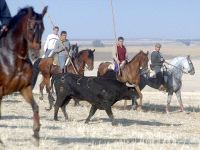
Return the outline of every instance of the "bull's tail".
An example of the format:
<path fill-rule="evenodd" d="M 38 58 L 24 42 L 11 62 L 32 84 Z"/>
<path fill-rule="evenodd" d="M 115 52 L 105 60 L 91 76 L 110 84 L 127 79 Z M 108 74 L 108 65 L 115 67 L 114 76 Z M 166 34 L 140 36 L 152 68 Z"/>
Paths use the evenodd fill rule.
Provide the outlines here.
<path fill-rule="evenodd" d="M 33 71 L 31 83 L 33 89 L 35 85 L 37 80 L 38 75 L 40 71 L 39 70 L 39 64 L 41 60 L 41 58 L 39 58 L 34 62 L 33 67 Z"/>

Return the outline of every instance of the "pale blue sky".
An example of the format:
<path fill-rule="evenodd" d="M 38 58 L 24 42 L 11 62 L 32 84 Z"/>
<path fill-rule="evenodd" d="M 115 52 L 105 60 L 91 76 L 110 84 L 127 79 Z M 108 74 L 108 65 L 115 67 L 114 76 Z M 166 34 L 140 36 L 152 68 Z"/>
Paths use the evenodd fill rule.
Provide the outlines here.
<path fill-rule="evenodd" d="M 116 15 L 117 35 L 121 35 L 126 38 L 161 38 L 165 39 L 168 38 L 172 39 L 183 38 L 200 38 L 200 0 L 113 0 L 114 7 Z M 42 1 L 49 6 L 48 11 L 56 25 L 58 25 L 61 30 L 68 30 L 69 38 L 73 39 L 77 39 L 81 38 L 85 39 L 96 38 L 113 38 L 112 20 L 110 4 L 110 0 L 7 0 L 8 5 L 11 11 L 12 15 L 16 14 L 18 9 L 28 5 L 34 7 L 37 12 L 41 12 L 43 7 Z M 46 15 L 45 20 L 45 30 L 43 38 L 45 38 L 47 34 L 51 32 L 52 27 L 49 21 Z"/>

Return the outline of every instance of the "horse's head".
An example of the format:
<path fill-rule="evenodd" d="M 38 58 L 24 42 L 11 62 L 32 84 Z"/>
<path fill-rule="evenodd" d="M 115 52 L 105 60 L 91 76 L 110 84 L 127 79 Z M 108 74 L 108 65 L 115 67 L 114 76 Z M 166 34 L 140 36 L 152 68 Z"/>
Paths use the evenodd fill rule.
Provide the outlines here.
<path fill-rule="evenodd" d="M 194 75 L 195 73 L 195 69 L 191 60 L 190 56 L 189 55 L 184 58 L 182 68 L 185 72 L 191 74 L 189 75 Z"/>
<path fill-rule="evenodd" d="M 149 52 L 147 50 L 147 53 L 145 53 L 141 50 L 139 53 L 138 58 L 140 62 L 140 69 L 147 70 L 148 70 L 148 63 L 149 59 L 148 56 Z"/>
<path fill-rule="evenodd" d="M 25 53 L 27 49 L 30 50 L 32 50 L 37 56 L 39 53 L 39 51 L 41 47 L 41 40 L 44 29 L 43 18 L 45 14 L 47 11 L 47 7 L 44 8 L 41 14 L 36 13 L 32 7 L 25 7 L 27 8 L 20 9 L 18 13 L 12 18 L 8 26 L 9 30 L 8 32 L 12 32 L 13 33 L 11 37 L 20 45 L 21 45 L 20 52 L 24 47 Z M 18 48 L 19 50 L 19 45 Z"/>
<path fill-rule="evenodd" d="M 78 43 L 71 45 L 71 48 L 73 52 L 73 56 L 71 57 L 76 58 L 77 57 L 79 50 L 79 48 L 77 44 Z"/>
<path fill-rule="evenodd" d="M 93 70 L 94 66 L 94 55 L 95 49 L 93 50 L 89 49 L 85 49 L 87 50 L 84 50 L 80 52 L 82 56 L 79 57 L 82 57 L 82 61 L 86 64 L 86 66 L 89 70 Z"/>
<path fill-rule="evenodd" d="M 28 45 L 30 49 L 39 50 L 41 49 L 41 40 L 44 29 L 43 18 L 47 11 L 47 7 L 45 7 L 42 12 L 43 13 L 39 14 L 35 12 L 34 11 L 34 10 L 29 8 L 27 15 L 27 34 L 26 38 L 27 36 Z"/>

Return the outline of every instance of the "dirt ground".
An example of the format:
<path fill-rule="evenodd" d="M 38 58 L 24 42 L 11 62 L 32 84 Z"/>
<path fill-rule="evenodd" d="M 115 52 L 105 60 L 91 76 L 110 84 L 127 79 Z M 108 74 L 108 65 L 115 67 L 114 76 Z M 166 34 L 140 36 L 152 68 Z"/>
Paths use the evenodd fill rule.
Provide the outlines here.
<path fill-rule="evenodd" d="M 70 120 L 66 122 L 61 111 L 59 113 L 59 121 L 53 121 L 53 110 L 47 112 L 44 108 L 48 106 L 47 97 L 42 101 L 39 100 L 38 89 L 38 83 L 34 91 L 34 96 L 40 107 L 41 125 L 42 123 L 40 135 L 41 140 L 39 149 L 99 149 L 134 149 L 138 150 L 143 149 L 184 149 L 200 149 L 200 130 L 199 126 L 200 122 L 200 55 L 200 45 L 192 45 L 188 47 L 179 44 L 175 45 L 163 45 L 163 52 L 168 60 L 176 56 L 191 54 L 191 57 L 195 67 L 196 72 L 194 76 L 186 75 L 183 76 L 183 89 L 182 95 L 185 112 L 179 112 L 179 106 L 175 96 L 173 98 L 171 105 L 171 114 L 165 114 L 165 109 L 167 94 L 147 87 L 143 90 L 144 100 L 143 99 L 144 106 L 142 112 L 134 111 L 130 109 L 131 102 L 129 100 L 127 109 L 124 110 L 123 101 L 118 102 L 117 104 L 113 106 L 113 112 L 118 126 L 112 126 L 105 112 L 98 110 L 88 125 L 83 123 L 88 115 L 90 106 L 87 102 L 81 102 L 81 106 L 75 107 L 73 105 L 73 101 L 67 106 L 67 110 Z M 2 119 L 0 122 L 0 137 L 8 150 L 25 149 L 38 149 L 32 145 L 30 140 L 32 133 L 32 112 L 31 108 L 23 99 L 20 95 L 16 96 L 13 95 L 4 97 L 2 105 Z M 95 69 L 92 71 L 87 71 L 85 75 L 95 75 L 100 62 L 111 60 L 111 54 L 105 50 L 111 48 L 100 48 L 96 49 L 95 60 Z M 129 56 L 130 58 L 141 49 L 149 50 L 153 49 L 153 47 L 141 47 L 128 47 Z M 37 83 L 41 80 L 40 76 Z"/>

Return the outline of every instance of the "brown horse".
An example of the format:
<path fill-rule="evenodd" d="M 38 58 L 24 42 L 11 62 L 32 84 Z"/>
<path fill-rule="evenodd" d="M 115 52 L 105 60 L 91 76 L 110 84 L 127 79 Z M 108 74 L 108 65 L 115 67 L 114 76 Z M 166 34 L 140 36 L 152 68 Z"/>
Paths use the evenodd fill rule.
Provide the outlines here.
<path fill-rule="evenodd" d="M 29 49 L 32 49 L 37 56 L 41 47 L 41 39 L 43 31 L 44 31 L 43 18 L 47 10 L 46 6 L 41 14 L 36 13 L 32 7 L 28 7 L 20 10 L 11 20 L 8 26 L 9 30 L 1 35 L 0 40 L 1 44 L 0 51 L 0 118 L 1 116 L 1 104 L 3 96 L 10 94 L 14 92 L 19 91 L 26 101 L 31 105 L 33 112 L 33 129 L 34 133 L 33 137 L 35 144 L 39 145 L 39 135 L 40 125 L 39 110 L 38 106 L 33 97 L 31 84 L 32 72 L 32 65 L 28 56 Z M 23 107 L 18 109 L 24 109 Z"/>
<path fill-rule="evenodd" d="M 121 74 L 119 75 L 118 73 L 117 78 L 118 80 L 124 83 L 133 84 L 135 85 L 135 88 L 138 93 L 140 98 L 140 102 L 139 106 L 140 110 L 142 106 L 142 100 L 143 96 L 141 92 L 139 87 L 140 79 L 140 70 L 141 68 L 145 70 L 149 69 L 148 68 L 148 61 L 149 61 L 148 57 L 148 53 L 149 52 L 145 53 L 142 51 L 140 51 L 131 61 L 127 63 L 123 69 L 121 70 Z M 112 63 L 110 62 L 100 63 L 98 70 L 98 76 L 102 76 L 103 75 L 108 71 L 109 67 Z"/>
<path fill-rule="evenodd" d="M 53 64 L 54 58 L 52 57 L 48 57 L 50 58 L 37 59 L 39 60 L 34 63 L 35 72 L 33 76 L 33 86 L 35 85 L 39 71 L 40 71 L 43 77 L 43 79 L 41 83 L 40 84 L 40 95 L 41 93 L 40 99 L 43 100 L 43 92 L 44 86 L 46 86 L 47 92 L 51 97 L 51 91 L 50 93 L 51 88 L 50 83 L 50 78 L 51 78 L 53 74 L 57 74 L 62 72 L 59 66 Z M 77 71 L 78 74 L 82 76 L 84 76 L 85 67 L 89 68 L 87 69 L 89 70 L 93 70 L 94 66 L 94 52 L 95 50 L 88 49 L 80 51 L 72 60 L 73 64 L 72 66 L 71 62 L 68 66 L 64 66 L 66 67 L 65 69 L 67 72 L 76 74 L 76 71 Z M 50 97 L 49 100 L 51 99 Z M 73 66 L 74 64 L 74 68 Z M 76 70 L 75 72 L 75 68 Z"/>

